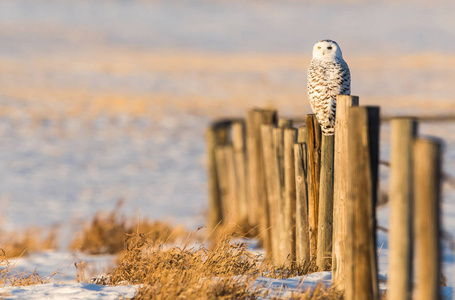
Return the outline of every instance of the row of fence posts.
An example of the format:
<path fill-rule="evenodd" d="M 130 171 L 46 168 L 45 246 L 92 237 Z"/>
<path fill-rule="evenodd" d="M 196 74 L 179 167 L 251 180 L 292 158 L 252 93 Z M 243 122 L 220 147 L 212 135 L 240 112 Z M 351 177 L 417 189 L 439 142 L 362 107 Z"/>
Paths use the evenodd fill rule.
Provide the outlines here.
<path fill-rule="evenodd" d="M 259 229 L 259 235 L 268 258 L 278 265 L 316 261 L 319 270 L 332 269 L 333 286 L 344 292 L 344 299 L 375 299 L 379 298 L 375 212 L 378 194 L 379 146 L 380 107 L 359 106 L 359 97 L 340 95 L 337 99 L 335 136 L 321 136 L 320 127 L 314 115 L 307 115 L 301 125 L 295 128 L 298 122 L 278 117 L 276 110 L 255 109 L 248 111 L 246 119 L 231 119 L 214 122 L 207 130 L 208 171 L 210 197 L 209 228 L 214 230 L 220 225 L 231 227 L 246 224 Z M 439 241 L 439 214 L 442 142 L 432 137 L 417 138 L 417 119 L 403 117 L 391 119 L 390 207 L 388 299 L 411 299 L 414 270 L 419 270 L 415 278 L 417 299 L 439 299 L 440 254 Z M 412 262 L 415 255 L 415 269 Z"/>

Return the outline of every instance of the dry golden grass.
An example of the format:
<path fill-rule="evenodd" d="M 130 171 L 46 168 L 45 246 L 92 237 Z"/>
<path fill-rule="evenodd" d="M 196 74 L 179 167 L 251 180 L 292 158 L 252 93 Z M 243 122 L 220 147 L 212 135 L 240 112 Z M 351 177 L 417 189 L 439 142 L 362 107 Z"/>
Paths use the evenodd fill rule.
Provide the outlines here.
<path fill-rule="evenodd" d="M 121 202 L 113 211 L 106 214 L 101 212 L 97 213 L 91 222 L 84 224 L 82 232 L 74 239 L 70 245 L 70 250 L 79 250 L 91 254 L 115 254 L 123 251 L 125 240 L 128 235 L 133 233 L 146 234 L 149 238 L 155 242 L 160 242 L 173 243 L 177 239 L 187 235 L 187 232 L 181 227 L 174 228 L 168 224 L 159 221 L 151 222 L 145 219 L 138 222 L 137 221 L 129 220 L 119 212 L 121 206 Z"/>
<path fill-rule="evenodd" d="M 251 286 L 254 277 L 258 270 L 257 266 L 260 262 L 260 257 L 247 251 L 245 243 L 237 243 L 231 244 L 228 239 L 224 239 L 216 244 L 211 251 L 203 247 L 197 248 L 189 247 L 187 243 L 183 248 L 174 247 L 164 251 L 159 249 L 164 245 L 156 243 L 143 234 L 134 234 L 129 236 L 126 245 L 126 251 L 117 268 L 111 273 L 110 284 L 136 284 L 141 283 L 145 285 L 139 290 L 137 299 L 175 299 L 179 298 L 186 299 L 212 299 L 216 298 L 225 299 L 241 299 L 248 295 L 253 296 L 257 293 L 248 291 Z"/>
<path fill-rule="evenodd" d="M 55 228 L 48 230 L 37 228 L 29 228 L 22 232 L 18 232 L 0 233 L 0 238 L 1 248 L 4 254 L 7 258 L 17 257 L 30 254 L 34 252 L 46 250 L 56 249 L 58 241 L 57 238 L 57 232 Z"/>
<path fill-rule="evenodd" d="M 245 239 L 238 239 L 233 236 L 253 232 L 252 228 L 240 230 L 232 234 L 218 236 L 208 249 L 204 243 L 198 245 L 197 232 L 190 235 L 184 231 L 161 222 L 149 222 L 145 220 L 134 224 L 119 213 L 120 205 L 111 212 L 104 215 L 100 213 L 89 223 L 85 225 L 83 233 L 73 242 L 73 247 L 92 253 L 119 253 L 118 265 L 106 276 L 91 278 L 85 274 L 90 273 L 89 266 L 82 262 L 75 266 L 78 270 L 77 282 L 88 282 L 107 285 L 142 284 L 135 299 L 255 299 L 266 296 L 277 299 L 297 299 L 342 299 L 340 294 L 321 285 L 313 291 L 298 289 L 291 293 L 284 294 L 282 290 L 256 285 L 255 280 L 258 276 L 281 279 L 309 274 L 317 270 L 315 262 L 304 264 L 293 264 L 289 267 L 272 265 L 262 258 L 262 254 L 250 251 Z M 4 250 L 0 256 L 0 286 L 22 286 L 49 283 L 54 274 L 44 278 L 34 271 L 19 273 L 14 271 L 14 265 L 10 263 Z M 182 247 L 171 246 L 184 236 L 186 240 Z"/>
<path fill-rule="evenodd" d="M 304 265 L 294 265 L 288 268 L 272 266 L 262 260 L 262 255 L 248 250 L 248 245 L 242 241 L 233 241 L 229 235 L 225 235 L 210 249 L 203 246 L 191 246 L 189 241 L 182 247 L 174 247 L 166 249 L 165 245 L 157 242 L 146 234 L 135 233 L 128 236 L 126 243 L 126 250 L 118 265 L 110 274 L 108 282 L 113 285 L 128 284 L 142 284 L 135 299 L 255 299 L 261 296 L 265 296 L 273 291 L 259 286 L 255 287 L 254 282 L 258 276 L 274 278 L 287 278 L 307 274 L 315 269 L 314 262 Z M 290 298 L 288 294 L 285 299 L 341 299 L 341 295 L 322 286 L 318 286 L 314 292 L 308 291 L 295 291 Z"/>
<path fill-rule="evenodd" d="M 290 264 L 278 265 L 274 265 L 270 263 L 266 263 L 266 272 L 261 276 L 280 279 L 284 279 L 292 277 L 305 275 L 313 273 L 319 271 L 326 271 L 331 270 L 331 265 L 327 265 L 323 270 L 319 270 L 316 264 L 316 260 L 314 259 L 309 262 L 305 263 L 297 263 L 293 262 Z"/>
<path fill-rule="evenodd" d="M 249 224 L 248 220 L 244 220 L 236 223 L 225 224 L 223 223 L 219 223 L 214 230 L 210 233 L 209 237 L 211 242 L 218 242 L 222 240 L 226 236 L 231 236 L 235 238 L 244 238 L 248 239 L 252 238 L 257 239 L 261 241 L 259 230 L 258 226 L 253 226 Z"/>
<path fill-rule="evenodd" d="M 32 285 L 49 283 L 53 275 L 45 278 L 41 277 L 36 271 L 30 272 L 15 272 L 14 268 L 14 264 L 9 261 L 7 257 L 10 257 L 4 250 L 0 250 L 0 287 L 9 286 L 25 286 Z"/>
<path fill-rule="evenodd" d="M 137 299 L 246 299 L 254 299 L 261 295 L 265 295 L 268 291 L 254 286 L 255 279 L 259 276 L 281 279 L 308 274 L 317 270 L 315 262 L 304 264 L 293 264 L 289 267 L 283 266 L 274 266 L 263 260 L 262 254 L 249 251 L 246 239 L 237 239 L 241 237 L 250 236 L 255 237 L 257 230 L 244 224 L 228 228 L 219 228 L 218 233 L 211 233 L 210 249 L 204 244 L 197 246 L 195 236 L 198 232 L 188 235 L 185 231 L 173 228 L 165 223 L 142 221 L 135 225 L 119 213 L 120 204 L 112 212 L 105 214 L 98 213 L 92 221 L 84 225 L 83 232 L 72 242 L 72 248 L 95 254 L 106 253 L 120 253 L 118 264 L 108 276 L 94 277 L 87 276 L 87 266 L 83 263 L 77 264 L 79 282 L 87 282 L 116 285 L 123 284 L 144 284 L 138 292 Z M 305 292 L 296 292 L 292 299 L 337 299 L 332 291 L 319 287 L 315 293 Z M 183 247 L 173 247 L 177 239 L 186 235 L 187 239 Z"/>

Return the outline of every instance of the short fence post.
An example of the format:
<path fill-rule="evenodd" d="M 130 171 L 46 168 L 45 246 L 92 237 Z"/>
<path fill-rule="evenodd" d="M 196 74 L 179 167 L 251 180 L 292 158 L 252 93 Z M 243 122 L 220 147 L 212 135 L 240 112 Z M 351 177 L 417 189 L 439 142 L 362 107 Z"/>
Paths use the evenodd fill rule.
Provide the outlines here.
<path fill-rule="evenodd" d="M 277 207 L 279 200 L 277 196 L 278 183 L 276 179 L 279 176 L 276 164 L 275 153 L 275 148 L 273 134 L 274 125 L 262 125 L 261 127 L 263 154 L 264 170 L 266 177 L 267 197 L 270 215 L 271 237 L 272 253 L 266 253 L 266 255 L 272 258 L 274 263 L 280 262 L 280 240 L 281 228 L 278 227 L 278 207 Z"/>
<path fill-rule="evenodd" d="M 235 190 L 235 175 L 233 167 L 234 163 L 233 150 L 231 145 L 226 145 L 222 146 L 217 146 L 215 150 L 217 168 L 220 188 L 221 193 L 223 217 L 223 225 L 233 225 L 236 221 L 235 217 L 237 210 Z"/>
<path fill-rule="evenodd" d="M 346 270 L 345 261 L 346 214 L 347 184 L 348 167 L 347 163 L 348 139 L 348 107 L 359 106 L 359 97 L 346 95 L 337 95 L 336 122 L 335 126 L 334 175 L 333 225 L 333 240 L 332 263 L 332 283 L 334 287 L 341 291 L 345 289 Z"/>
<path fill-rule="evenodd" d="M 293 120 L 285 118 L 279 118 L 278 121 L 278 127 L 283 128 L 291 128 L 293 125 Z"/>
<path fill-rule="evenodd" d="M 334 150 L 334 135 L 328 136 L 322 134 L 320 182 L 319 196 L 318 235 L 317 258 L 317 265 L 319 270 L 326 270 L 329 260 L 331 263 L 332 241 L 333 215 L 333 184 Z"/>
<path fill-rule="evenodd" d="M 235 168 L 236 175 L 237 181 L 237 188 L 238 208 L 239 214 L 237 220 L 241 224 L 247 223 L 248 213 L 247 190 L 247 182 L 246 165 L 245 140 L 244 121 L 235 121 L 232 125 L 232 141 L 234 150 Z"/>
<path fill-rule="evenodd" d="M 230 210 L 227 205 L 228 201 L 228 192 L 229 194 L 228 180 L 226 168 L 226 164 L 225 153 L 223 146 L 217 146 L 215 149 L 215 154 L 217 170 L 217 176 L 219 181 L 219 185 L 220 195 L 221 201 L 220 201 L 222 213 L 222 224 L 224 225 L 230 222 Z"/>
<path fill-rule="evenodd" d="M 208 222 L 208 228 L 211 230 L 215 229 L 218 224 L 223 220 L 222 201 L 220 190 L 217 166 L 216 161 L 215 149 L 217 145 L 223 144 L 227 144 L 227 127 L 220 127 L 215 123 L 207 128 L 206 137 L 207 154 L 208 176 L 209 202 L 210 200 Z"/>
<path fill-rule="evenodd" d="M 440 232 L 440 221 L 441 169 L 441 154 L 442 144 L 438 139 L 425 138 L 418 138 L 414 143 L 414 176 L 415 188 L 414 192 L 415 206 L 415 229 L 416 251 L 416 268 L 418 272 L 416 279 L 416 288 L 417 290 L 415 295 L 417 300 L 432 299 L 436 300 L 440 298 L 439 284 L 440 274 L 440 244 L 439 240 Z"/>
<path fill-rule="evenodd" d="M 347 206 L 347 226 L 346 249 L 347 269 L 345 300 L 361 300 L 378 299 L 376 243 L 375 206 L 377 198 L 377 181 L 379 134 L 379 107 L 351 107 L 348 111 L 349 116 L 348 125 L 348 172 L 347 187 L 348 191 Z"/>
<path fill-rule="evenodd" d="M 249 194 L 249 199 L 251 204 L 249 210 L 249 222 L 251 226 L 259 225 L 260 237 L 267 252 L 271 252 L 270 234 L 269 227 L 269 212 L 265 182 L 265 175 L 263 171 L 264 164 L 263 160 L 261 136 L 261 124 L 272 124 L 276 123 L 277 116 L 277 112 L 273 110 L 269 110 L 253 109 L 248 112 L 247 119 L 247 140 L 248 162 Z"/>
<path fill-rule="evenodd" d="M 295 262 L 295 220 L 296 198 L 295 166 L 294 163 L 294 145 L 296 141 L 296 130 L 293 128 L 284 128 L 284 186 L 285 192 L 283 212 L 283 231 L 285 247 L 285 251 L 288 258 L 286 263 Z"/>
<path fill-rule="evenodd" d="M 389 200 L 390 204 L 389 257 L 389 267 L 387 297 L 390 300 L 400 300 L 411 299 L 412 283 L 412 230 L 413 198 L 413 145 L 417 132 L 417 123 L 415 119 L 411 118 L 395 118 L 391 120 L 391 158 Z"/>
<path fill-rule="evenodd" d="M 249 188 L 248 202 L 249 204 L 248 211 L 249 209 L 248 221 L 250 226 L 256 226 L 259 224 L 258 217 L 257 213 L 259 208 L 257 191 L 258 191 L 257 169 L 259 168 L 259 163 L 257 157 L 259 151 L 257 148 L 257 140 L 255 127 L 256 125 L 256 115 L 260 113 L 260 111 L 256 109 L 252 109 L 247 112 L 246 123 L 246 134 L 247 156 L 247 172 Z"/>
<path fill-rule="evenodd" d="M 305 126 L 301 126 L 298 128 L 297 139 L 297 143 L 307 143 L 308 136 L 307 133 L 307 128 Z"/>
<path fill-rule="evenodd" d="M 238 181 L 235 161 L 234 150 L 232 145 L 224 146 L 225 155 L 226 170 L 226 174 L 228 181 L 228 200 L 227 207 L 229 207 L 231 214 L 230 221 L 234 226 L 238 224 L 239 210 L 238 185 Z"/>
<path fill-rule="evenodd" d="M 284 197 L 285 193 L 284 178 L 284 128 L 273 128 L 272 132 L 273 134 L 274 153 L 273 157 L 274 159 L 273 163 L 274 167 L 274 176 L 276 191 L 275 189 L 276 195 L 275 194 L 276 205 L 277 225 L 280 239 L 278 243 L 280 256 L 278 261 L 275 263 L 282 264 L 286 263 L 287 255 L 285 246 L 284 241 L 285 237 L 283 233 L 284 233 Z"/>
<path fill-rule="evenodd" d="M 308 230 L 308 215 L 307 192 L 306 174 L 307 170 L 307 156 L 306 143 L 298 143 L 294 145 L 295 169 L 296 193 L 296 261 L 300 263 L 304 262 L 308 263 L 310 260 L 309 237 Z M 301 131 L 301 128 L 299 128 L 299 135 Z"/>
<path fill-rule="evenodd" d="M 307 149 L 308 151 L 308 170 L 307 174 L 308 186 L 308 212 L 309 224 L 310 246 L 310 255 L 311 259 L 316 258 L 317 254 L 318 222 L 318 205 L 319 193 L 320 171 L 320 151 L 321 131 L 320 126 L 317 121 L 316 117 L 314 114 L 306 116 L 306 123 L 308 139 Z"/>

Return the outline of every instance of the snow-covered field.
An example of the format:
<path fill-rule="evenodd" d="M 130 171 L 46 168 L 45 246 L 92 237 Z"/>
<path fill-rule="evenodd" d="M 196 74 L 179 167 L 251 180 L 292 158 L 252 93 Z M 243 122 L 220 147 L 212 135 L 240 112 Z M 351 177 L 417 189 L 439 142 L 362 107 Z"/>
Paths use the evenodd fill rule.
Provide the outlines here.
<path fill-rule="evenodd" d="M 380 105 L 384 115 L 455 115 L 455 98 L 453 91 L 455 76 L 455 34 L 455 4 L 450 1 L 399 1 L 206 1 L 198 0 L 178 1 L 128 1 L 2 0 L 0 6 L 0 216 L 2 231 L 20 230 L 32 226 L 59 226 L 62 249 L 22 258 L 19 267 L 45 274 L 53 272 L 75 255 L 66 251 L 66 246 L 80 227 L 82 221 L 91 219 L 98 210 L 111 211 L 119 199 L 124 199 L 124 213 L 183 224 L 192 230 L 204 225 L 207 206 L 204 143 L 204 129 L 213 118 L 228 116 L 245 116 L 246 109 L 256 106 L 274 106 L 282 115 L 300 117 L 310 112 L 306 94 L 306 71 L 314 42 L 329 37 L 339 42 L 352 73 L 352 93 L 360 96 L 363 104 Z M 0 289 L 16 299 L 32 298 L 85 299 L 116 299 L 118 292 L 131 297 L 133 288 L 111 288 L 75 283 L 75 269 L 69 262 L 64 277 L 44 286 Z M 455 177 L 455 123 L 421 123 L 421 133 L 439 136 L 446 141 L 444 171 Z M 443 226 L 445 231 L 455 236 L 455 188 L 445 183 L 444 187 Z M 444 241 L 444 271 L 450 287 L 455 286 L 455 260 L 448 243 Z M 387 275 L 387 235 L 380 231 L 378 242 L 382 247 L 379 258 L 381 275 Z M 382 127 L 381 160 L 388 160 L 388 124 Z M 388 206 L 378 208 L 379 224 L 388 228 Z M 381 168 L 381 190 L 387 190 L 387 169 Z M 286 285 L 296 287 L 299 278 Z M 326 274 L 314 275 L 327 280 Z M 105 267 L 107 258 L 99 258 Z M 452 295 L 449 287 L 443 292 Z"/>

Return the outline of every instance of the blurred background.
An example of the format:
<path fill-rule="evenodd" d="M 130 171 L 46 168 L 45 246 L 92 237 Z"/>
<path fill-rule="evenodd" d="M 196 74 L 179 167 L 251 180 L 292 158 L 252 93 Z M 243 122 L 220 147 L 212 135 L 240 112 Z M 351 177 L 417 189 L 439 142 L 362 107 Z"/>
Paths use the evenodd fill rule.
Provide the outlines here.
<path fill-rule="evenodd" d="M 185 225 L 191 230 L 204 225 L 207 207 L 204 132 L 210 121 L 220 117 L 245 116 L 246 110 L 255 106 L 277 108 L 282 116 L 301 117 L 310 112 L 306 90 L 306 70 L 310 62 L 313 44 L 322 39 L 333 39 L 339 43 L 352 74 L 352 94 L 360 96 L 361 104 L 380 105 L 384 116 L 400 115 L 455 116 L 455 4 L 451 1 L 276 1 L 213 1 L 191 0 L 138 1 L 82 0 L 1 0 L 0 5 L 0 223 L 2 230 L 18 230 L 30 226 L 57 226 L 69 232 L 101 210 L 112 210 L 119 200 L 124 200 L 124 212 Z M 438 135 L 446 140 L 445 170 L 455 176 L 455 127 L 453 122 L 423 124 L 420 132 Z M 444 187 L 445 227 L 455 229 L 454 190 Z M 383 128 L 381 159 L 388 160 L 388 128 L 386 123 Z M 385 183 L 388 175 L 382 171 Z"/>

